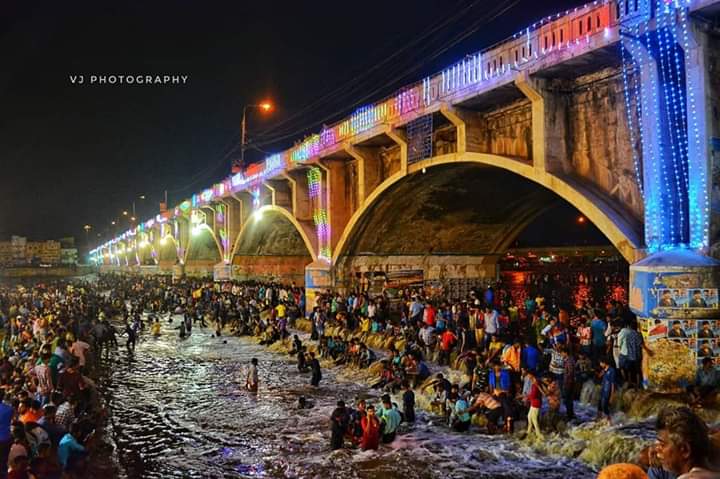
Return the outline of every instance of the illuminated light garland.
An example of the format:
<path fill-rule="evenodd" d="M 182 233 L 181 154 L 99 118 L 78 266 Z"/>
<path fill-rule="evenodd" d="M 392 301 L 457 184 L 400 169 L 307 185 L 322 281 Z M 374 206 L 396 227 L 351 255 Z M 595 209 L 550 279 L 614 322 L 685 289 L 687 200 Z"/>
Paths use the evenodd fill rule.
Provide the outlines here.
<path fill-rule="evenodd" d="M 212 188 L 208 188 L 203 191 L 200 195 L 200 201 L 203 203 L 207 203 L 211 201 L 214 195 L 214 192 Z"/>
<path fill-rule="evenodd" d="M 707 161 L 703 151 L 700 132 L 700 127 L 698 119 L 695 92 L 691 85 L 687 68 L 686 69 L 687 92 L 686 97 L 687 105 L 686 109 L 688 136 L 688 174 L 692 171 L 697 174 L 697 181 L 690 181 L 688 187 L 688 194 L 690 217 L 690 243 L 693 248 L 703 249 L 709 247 L 710 207 L 710 198 L 708 193 L 707 178 Z M 691 65 L 690 40 L 688 30 L 688 16 L 686 8 L 676 1 L 679 13 L 685 64 Z M 685 3 L 690 4 L 689 0 Z"/>
<path fill-rule="evenodd" d="M 322 173 L 320 168 L 315 167 L 308 170 L 307 174 L 308 182 L 308 192 L 311 199 L 317 198 L 320 196 L 320 192 L 322 177 Z"/>
<path fill-rule="evenodd" d="M 643 9 L 635 15 L 635 39 L 627 41 L 630 55 L 638 69 L 638 75 L 645 68 L 649 80 L 639 88 L 639 79 L 634 79 L 635 91 L 640 93 L 636 107 L 642 152 L 650 163 L 645 184 L 652 186 L 644 189 L 646 224 L 646 244 L 650 252 L 688 247 L 703 248 L 707 243 L 707 233 L 704 227 L 703 207 L 708 197 L 704 173 L 707 166 L 689 146 L 690 134 L 699 145 L 694 88 L 689 79 L 687 67 L 690 63 L 689 52 L 687 7 L 676 0 L 654 0 L 643 3 Z M 623 81 L 631 140 L 634 145 L 633 127 L 627 67 L 623 56 Z M 655 148 L 645 148 L 643 129 L 651 125 L 654 132 Z M 647 65 L 642 57 L 644 47 L 648 51 Z M 697 179 L 689 173 L 698 166 Z M 629 11 L 627 3 L 620 3 L 621 9 Z M 640 106 L 652 105 L 646 113 Z M 654 31 L 649 27 L 652 19 L 655 23 Z M 680 56 L 681 41 L 685 57 Z M 662 146 L 657 158 L 654 151 Z M 652 18 L 653 6 L 656 16 Z"/>
<path fill-rule="evenodd" d="M 688 240 L 683 234 L 685 227 L 685 216 L 684 211 L 686 207 L 685 195 L 686 191 L 686 184 L 681 185 L 677 182 L 682 176 L 683 167 L 687 162 L 683 159 L 679 158 L 682 133 L 673 134 L 672 130 L 676 123 L 675 118 L 676 106 L 675 90 L 669 63 L 670 51 L 675 45 L 674 39 L 667 37 L 670 26 L 666 23 L 669 16 L 669 5 L 665 4 L 662 9 L 662 0 L 658 0 L 657 18 L 655 34 L 660 68 L 660 75 L 659 82 L 662 106 L 666 120 L 665 133 L 669 139 L 672 177 L 675 185 L 671 184 L 669 179 L 665 181 L 674 188 L 668 191 L 673 193 L 672 198 L 676 200 L 678 207 L 672 210 L 673 214 L 677 213 L 677 219 L 671 222 L 670 238 L 665 241 L 667 245 L 684 245 Z"/>
<path fill-rule="evenodd" d="M 308 194 L 310 199 L 314 206 L 313 219 L 316 229 L 316 233 L 318 241 L 318 258 L 328 262 L 331 261 L 330 234 L 330 228 L 327 209 L 323 206 L 322 187 L 322 170 L 316 166 L 307 171 L 308 185 Z"/>
<path fill-rule="evenodd" d="M 671 244 L 674 233 L 675 214 L 671 204 L 668 200 L 667 193 L 672 191 L 669 181 L 669 174 L 667 170 L 667 166 L 661 154 L 659 158 L 654 158 L 654 150 L 650 149 L 653 153 L 652 157 L 650 161 L 654 164 L 659 164 L 660 168 L 660 174 L 659 179 L 664 183 L 663 188 L 659 188 L 656 193 L 658 197 L 658 208 L 656 212 L 656 218 L 660 223 L 660 236 L 650 246 L 651 251 L 656 250 L 665 249 L 667 244 Z M 655 141 L 661 141 L 663 130 L 660 113 L 658 110 L 658 105 L 662 100 L 659 95 L 659 90 L 656 78 L 658 72 L 654 71 L 650 76 L 651 80 L 651 88 L 652 103 L 654 110 L 652 114 L 656 136 Z M 645 32 L 645 45 L 651 46 L 651 31 L 646 25 Z"/>
<path fill-rule="evenodd" d="M 624 42 L 620 42 L 620 46 L 622 66 L 623 86 L 629 136 L 635 174 L 635 180 L 641 194 L 644 196 L 644 190 L 642 182 L 642 177 L 640 167 L 639 157 L 636 146 L 636 140 L 634 132 L 633 112 L 630 101 L 630 91 L 628 79 L 628 71 L 626 55 L 626 48 Z M 639 74 L 639 68 L 633 63 L 634 76 L 636 81 Z M 636 95 L 635 102 L 639 105 L 639 100 Z M 642 129 L 640 129 L 640 137 L 642 137 Z"/>
<path fill-rule="evenodd" d="M 291 154 L 291 160 L 296 163 L 306 161 L 318 155 L 320 150 L 320 135 L 316 134 L 310 136 L 294 148 Z"/>

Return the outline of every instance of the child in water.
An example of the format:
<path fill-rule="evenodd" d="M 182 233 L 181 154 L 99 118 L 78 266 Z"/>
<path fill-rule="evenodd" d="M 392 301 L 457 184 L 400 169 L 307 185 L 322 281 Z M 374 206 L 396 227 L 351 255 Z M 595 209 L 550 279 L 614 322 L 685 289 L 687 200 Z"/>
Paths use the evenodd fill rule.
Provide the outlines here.
<path fill-rule="evenodd" d="M 248 391 L 253 392 L 257 392 L 259 384 L 257 367 L 258 361 L 256 358 L 252 358 L 246 381 L 246 387 Z"/>
<path fill-rule="evenodd" d="M 160 336 L 161 332 L 161 325 L 158 319 L 156 319 L 153 323 L 151 327 L 151 332 L 152 336 L 156 337 Z"/>

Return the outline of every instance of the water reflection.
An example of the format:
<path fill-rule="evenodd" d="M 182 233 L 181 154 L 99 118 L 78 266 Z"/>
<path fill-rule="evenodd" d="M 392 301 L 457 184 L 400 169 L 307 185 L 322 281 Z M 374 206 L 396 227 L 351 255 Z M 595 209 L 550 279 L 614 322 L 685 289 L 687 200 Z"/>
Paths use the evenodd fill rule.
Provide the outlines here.
<path fill-rule="evenodd" d="M 506 438 L 451 433 L 423 414 L 411 433 L 399 436 L 395 443 L 378 451 L 329 450 L 328 416 L 339 398 L 350 402 L 356 397 L 369 397 L 367 385 L 338 381 L 332 371 L 324 371 L 321 387 L 316 390 L 309 386 L 309 376 L 299 373 L 290 359 L 271 352 L 246 338 L 213 338 L 210 329 L 194 328 L 190 339 L 180 340 L 171 325 L 164 324 L 162 337 L 143 336 L 132 357 L 122 348 L 103 364 L 107 370 L 98 385 L 108 404 L 111 416 L 108 438 L 115 446 L 123 477 L 137 478 L 198 477 L 252 477 L 437 478 L 458 477 L 493 478 L 572 478 L 593 477 L 592 471 L 576 461 L 539 456 Z M 260 392 L 256 395 L 244 392 L 245 369 L 252 357 L 259 358 Z M 312 410 L 296 410 L 296 402 L 302 394 L 316 403 Z"/>

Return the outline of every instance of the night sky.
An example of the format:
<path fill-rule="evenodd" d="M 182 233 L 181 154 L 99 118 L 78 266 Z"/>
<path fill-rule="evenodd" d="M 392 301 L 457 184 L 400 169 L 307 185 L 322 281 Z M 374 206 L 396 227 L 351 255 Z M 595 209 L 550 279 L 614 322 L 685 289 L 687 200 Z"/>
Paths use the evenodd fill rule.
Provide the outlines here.
<path fill-rule="evenodd" d="M 0 239 L 15 233 L 37 239 L 75 236 L 84 244 L 83 224 L 91 224 L 107 240 L 113 220 L 120 220 L 135 198 L 139 220 L 155 214 L 165 189 L 172 205 L 229 174 L 230 160 L 238 154 L 241 107 L 269 97 L 279 107 L 270 117 L 250 116 L 250 134 L 260 151 L 274 152 L 365 104 L 438 70 L 467 54 L 505 38 L 544 16 L 582 4 L 576 0 L 365 0 L 361 2 L 325 1 L 213 1 L 165 0 L 116 2 L 4 0 L 0 22 Z M 89 75 L 187 75 L 186 85 L 89 85 Z M 70 75 L 86 75 L 82 86 L 71 83 Z M 265 157 L 259 150 L 245 154 L 253 160 Z M 126 220 L 116 231 L 124 231 L 129 226 Z"/>

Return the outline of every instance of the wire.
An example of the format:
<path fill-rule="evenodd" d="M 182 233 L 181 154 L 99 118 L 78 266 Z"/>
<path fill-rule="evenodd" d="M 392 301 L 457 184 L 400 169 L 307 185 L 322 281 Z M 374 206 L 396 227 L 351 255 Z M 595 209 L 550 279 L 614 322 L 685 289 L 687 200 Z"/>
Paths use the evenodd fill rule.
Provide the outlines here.
<path fill-rule="evenodd" d="M 318 105 L 328 102 L 341 92 L 345 96 L 359 88 L 358 84 L 373 73 L 392 61 L 400 55 L 420 42 L 462 17 L 477 4 L 479 0 L 473 0 L 467 5 L 446 18 L 434 23 L 430 28 L 421 35 L 411 41 L 401 48 L 394 51 L 390 56 L 368 68 L 363 70 L 363 73 L 349 81 L 332 90 L 299 110 L 282 121 L 255 135 L 256 136 L 264 136 L 276 130 L 281 126 L 302 115 L 306 112 L 313 109 Z M 354 85 L 354 88 L 349 88 Z"/>
<path fill-rule="evenodd" d="M 345 111 L 350 110 L 372 98 L 385 90 L 398 83 L 444 53 L 476 32 L 480 27 L 502 15 L 517 5 L 521 0 L 506 0 L 486 15 L 458 34 L 444 46 L 432 53 L 423 60 L 408 69 L 404 69 L 404 74 L 395 77 L 389 81 L 369 92 L 353 102 L 350 106 L 346 107 Z M 295 136 L 312 129 L 314 126 L 302 128 L 284 135 L 269 138 L 265 140 L 257 142 L 256 145 L 264 146 L 288 139 Z M 314 125 L 321 123 L 325 123 L 341 116 L 343 112 L 334 112 L 315 122 Z"/>

